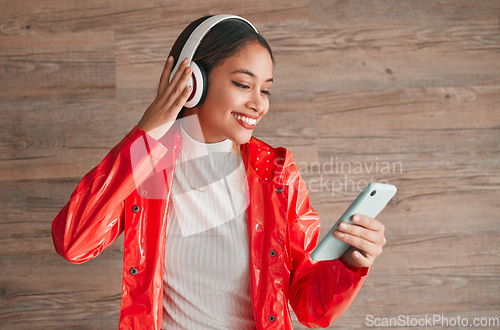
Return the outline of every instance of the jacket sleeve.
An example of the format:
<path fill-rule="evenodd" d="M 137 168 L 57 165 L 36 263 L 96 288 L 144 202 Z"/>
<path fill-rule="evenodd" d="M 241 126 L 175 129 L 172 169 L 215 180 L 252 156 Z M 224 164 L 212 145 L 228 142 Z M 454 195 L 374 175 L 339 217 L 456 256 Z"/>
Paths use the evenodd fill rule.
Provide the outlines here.
<path fill-rule="evenodd" d="M 309 257 L 316 246 L 320 229 L 320 219 L 315 210 L 310 206 L 307 188 L 295 165 L 291 162 L 289 170 L 289 208 L 288 217 L 290 244 L 290 251 L 293 269 L 291 274 L 290 297 L 290 303 L 299 321 L 309 327 L 327 327 L 342 315 L 354 299 L 363 283 L 369 268 L 349 269 L 339 260 L 321 261 L 314 261 Z"/>
<path fill-rule="evenodd" d="M 126 136 L 119 144 L 115 146 L 99 164 L 83 177 L 72 194 L 70 199 L 52 222 L 52 237 L 56 252 L 72 263 L 82 263 L 95 257 L 118 237 L 124 228 L 124 201 L 151 173 L 160 158 L 166 154 L 167 148 L 136 126 Z"/>

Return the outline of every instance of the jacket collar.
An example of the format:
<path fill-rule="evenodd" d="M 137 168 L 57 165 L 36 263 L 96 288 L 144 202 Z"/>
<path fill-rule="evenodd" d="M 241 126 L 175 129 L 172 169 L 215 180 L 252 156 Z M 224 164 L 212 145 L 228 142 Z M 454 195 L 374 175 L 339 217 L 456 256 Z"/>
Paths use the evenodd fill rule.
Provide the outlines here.
<path fill-rule="evenodd" d="M 240 149 L 245 166 L 247 172 L 251 171 L 264 181 L 271 181 L 280 184 L 286 184 L 285 177 L 289 167 L 293 162 L 291 155 L 286 149 L 281 147 L 275 148 L 264 142 L 252 136 L 247 143 L 240 145 Z M 176 121 L 165 135 L 159 141 L 169 150 L 173 150 L 172 156 L 169 160 L 170 166 L 174 165 L 180 152 L 181 144 L 180 124 Z"/>
<path fill-rule="evenodd" d="M 240 146 L 240 148 L 247 172 L 252 171 L 264 181 L 272 181 L 278 183 L 283 183 L 283 170 L 286 163 L 286 150 L 283 148 L 274 148 L 262 141 L 254 137 L 252 137 L 247 143 Z"/>

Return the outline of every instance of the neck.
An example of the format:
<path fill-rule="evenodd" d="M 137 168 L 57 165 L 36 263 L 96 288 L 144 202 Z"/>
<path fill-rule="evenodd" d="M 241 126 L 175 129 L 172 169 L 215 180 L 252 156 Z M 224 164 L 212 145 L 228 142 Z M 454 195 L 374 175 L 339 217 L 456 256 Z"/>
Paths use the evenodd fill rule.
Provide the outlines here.
<path fill-rule="evenodd" d="M 199 142 L 206 143 L 217 143 L 222 141 L 226 139 L 218 139 L 209 137 L 204 134 L 202 126 L 197 114 L 195 110 L 186 108 L 183 115 L 182 120 L 182 126 L 185 131 L 195 140 Z"/>

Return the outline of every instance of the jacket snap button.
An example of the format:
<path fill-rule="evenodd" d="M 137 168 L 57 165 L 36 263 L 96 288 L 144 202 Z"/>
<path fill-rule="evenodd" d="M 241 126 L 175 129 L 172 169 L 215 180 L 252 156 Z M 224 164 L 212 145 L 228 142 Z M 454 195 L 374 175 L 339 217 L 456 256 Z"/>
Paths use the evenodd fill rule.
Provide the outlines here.
<path fill-rule="evenodd" d="M 268 321 L 274 322 L 275 321 L 275 317 L 272 315 L 270 315 L 268 319 L 270 320 Z"/>
<path fill-rule="evenodd" d="M 132 209 L 133 212 L 136 213 L 140 211 L 140 207 L 136 205 L 134 205 Z"/>
<path fill-rule="evenodd" d="M 275 257 L 276 255 L 276 253 L 273 249 L 271 252 L 270 250 L 270 255 L 271 257 Z"/>
<path fill-rule="evenodd" d="M 138 272 L 137 268 L 133 267 L 135 268 L 131 268 L 130 270 L 130 274 L 135 276 L 135 274 L 136 276 Z"/>
<path fill-rule="evenodd" d="M 282 191 L 282 188 L 277 188 L 276 191 L 279 195 Z"/>

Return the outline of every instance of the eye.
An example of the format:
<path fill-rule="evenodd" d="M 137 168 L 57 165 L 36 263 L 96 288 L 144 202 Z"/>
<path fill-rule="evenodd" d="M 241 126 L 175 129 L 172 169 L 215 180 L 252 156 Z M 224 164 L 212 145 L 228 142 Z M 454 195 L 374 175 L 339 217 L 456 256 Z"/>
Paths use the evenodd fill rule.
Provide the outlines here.
<path fill-rule="evenodd" d="M 232 80 L 233 84 L 234 84 L 238 87 L 245 89 L 249 89 L 250 87 L 250 86 L 243 84 L 233 81 Z"/>
<path fill-rule="evenodd" d="M 235 81 L 232 81 L 232 83 L 236 86 L 240 88 L 246 89 L 250 89 L 250 86 L 245 84 L 239 83 Z M 261 92 L 263 95 L 270 96 L 271 94 L 269 90 L 261 90 Z"/>

